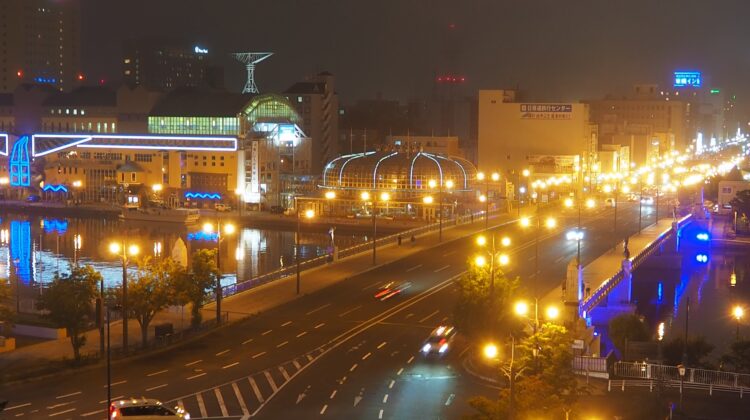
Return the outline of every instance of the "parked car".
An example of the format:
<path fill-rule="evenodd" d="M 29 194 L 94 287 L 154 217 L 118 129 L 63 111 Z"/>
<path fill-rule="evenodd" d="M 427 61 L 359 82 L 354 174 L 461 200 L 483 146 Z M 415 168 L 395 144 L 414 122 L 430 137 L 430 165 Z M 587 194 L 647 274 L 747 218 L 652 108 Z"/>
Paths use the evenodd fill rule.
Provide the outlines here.
<path fill-rule="evenodd" d="M 27 196 L 26 201 L 30 203 L 34 203 L 42 201 L 40 196 L 35 194 L 30 194 L 32 195 Z"/>
<path fill-rule="evenodd" d="M 170 408 L 164 405 L 160 400 L 142 398 L 140 399 L 133 398 L 133 399 L 114 401 L 109 408 L 109 418 L 114 419 L 125 418 L 123 419 L 145 420 L 169 418 L 189 420 L 191 418 L 189 413 L 183 408 L 178 406 L 174 408 Z"/>

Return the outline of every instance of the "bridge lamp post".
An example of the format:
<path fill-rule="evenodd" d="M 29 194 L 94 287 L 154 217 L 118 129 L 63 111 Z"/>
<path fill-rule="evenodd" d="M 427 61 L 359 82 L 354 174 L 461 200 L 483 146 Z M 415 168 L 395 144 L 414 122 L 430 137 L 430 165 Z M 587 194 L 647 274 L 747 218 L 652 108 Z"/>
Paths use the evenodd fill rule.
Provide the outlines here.
<path fill-rule="evenodd" d="M 126 245 L 124 240 L 121 242 L 112 242 L 109 246 L 109 251 L 113 254 L 121 257 L 122 267 L 122 312 L 123 334 L 123 339 L 122 343 L 123 351 L 127 351 L 128 343 L 128 322 L 127 269 L 129 261 L 129 257 L 135 257 L 140 251 L 139 246 L 135 244 Z M 102 294 L 101 298 L 103 304 L 103 283 L 100 292 Z M 103 328 L 100 332 L 103 337 Z"/>
<path fill-rule="evenodd" d="M 739 341 L 740 323 L 740 322 L 744 315 L 744 308 L 741 306 L 737 305 L 732 309 L 732 314 L 736 321 L 736 341 Z"/>
<path fill-rule="evenodd" d="M 497 344 L 489 343 L 483 347 L 482 352 L 483 356 L 490 361 L 499 364 L 501 373 L 509 380 L 509 396 L 508 419 L 512 420 L 514 418 L 515 394 L 515 380 L 519 377 L 523 370 L 519 371 L 516 371 L 515 366 L 515 337 L 511 334 L 511 347 L 510 358 L 508 362 L 507 367 L 500 362 L 499 350 Z"/>
<path fill-rule="evenodd" d="M 539 272 L 539 249 L 540 233 L 542 225 L 541 218 L 537 213 L 536 219 L 536 223 L 535 254 L 535 267 L 534 276 L 537 276 Z M 553 230 L 557 225 L 557 220 L 551 217 L 547 217 L 544 222 L 544 227 L 549 230 Z M 522 228 L 527 228 L 531 226 L 530 218 L 526 217 L 522 217 L 519 222 Z"/>
<path fill-rule="evenodd" d="M 477 236 L 477 244 L 481 247 L 486 248 L 486 253 L 487 257 L 480 255 L 475 258 L 475 263 L 477 267 L 484 267 L 487 263 L 487 258 L 489 258 L 490 281 L 489 286 L 490 296 L 493 297 L 495 288 L 495 266 L 499 265 L 500 267 L 507 266 L 511 260 L 507 254 L 500 252 L 501 248 L 506 248 L 510 246 L 511 242 L 510 237 L 504 237 L 500 240 L 499 247 L 496 244 L 494 234 L 489 242 L 484 235 Z"/>
<path fill-rule="evenodd" d="M 300 293 L 300 284 L 301 272 L 300 268 L 301 252 L 301 245 L 300 241 L 301 231 L 301 220 L 303 216 L 306 220 L 310 220 L 315 217 L 315 213 L 313 209 L 308 209 L 302 214 L 300 210 L 299 203 L 295 202 L 297 225 L 297 229 L 295 239 L 295 253 L 296 275 L 296 294 L 299 295 Z M 297 201 L 296 197 L 294 201 Z"/>
<path fill-rule="evenodd" d="M 203 231 L 208 234 L 217 233 L 217 242 L 216 265 L 219 272 L 216 282 L 215 290 L 216 302 L 216 320 L 218 326 L 221 322 L 221 303 L 223 296 L 223 290 L 221 284 L 220 249 L 222 240 L 225 235 L 231 235 L 235 233 L 236 229 L 235 225 L 228 223 L 224 224 L 222 230 L 222 224 L 220 219 L 218 225 L 215 231 L 213 226 L 210 222 L 203 225 Z"/>

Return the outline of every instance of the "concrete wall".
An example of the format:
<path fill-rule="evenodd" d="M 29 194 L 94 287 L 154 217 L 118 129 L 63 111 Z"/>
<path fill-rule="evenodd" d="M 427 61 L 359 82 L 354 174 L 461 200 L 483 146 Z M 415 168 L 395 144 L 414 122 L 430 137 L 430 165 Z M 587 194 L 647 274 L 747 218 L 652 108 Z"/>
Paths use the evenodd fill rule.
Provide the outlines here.
<path fill-rule="evenodd" d="M 19 335 L 40 338 L 51 339 L 53 340 L 67 338 L 67 331 L 63 328 L 53 328 L 29 325 L 15 324 L 13 327 L 13 335 Z"/>

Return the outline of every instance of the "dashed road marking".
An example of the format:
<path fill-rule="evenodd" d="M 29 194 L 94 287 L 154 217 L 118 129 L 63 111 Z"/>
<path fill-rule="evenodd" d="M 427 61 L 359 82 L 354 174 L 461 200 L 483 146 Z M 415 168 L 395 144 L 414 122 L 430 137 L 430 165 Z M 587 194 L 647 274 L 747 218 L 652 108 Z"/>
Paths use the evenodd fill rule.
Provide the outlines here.
<path fill-rule="evenodd" d="M 81 414 L 82 417 L 87 417 L 96 414 L 105 412 L 105 410 L 101 409 L 103 410 L 98 410 L 90 412 L 84 413 Z"/>
<path fill-rule="evenodd" d="M 253 341 L 255 339 L 251 338 L 242 342 L 243 345 L 247 344 Z"/>
<path fill-rule="evenodd" d="M 451 393 L 453 394 L 450 394 L 446 401 L 444 405 L 447 406 L 449 406 L 452 402 L 455 397 L 455 394 Z"/>
<path fill-rule="evenodd" d="M 332 305 L 330 304 L 332 303 L 327 303 L 306 313 L 306 315 L 310 315 L 325 308 Z"/>
<path fill-rule="evenodd" d="M 278 390 L 278 388 L 272 377 L 268 371 L 265 371 L 263 372 L 266 378 L 274 393 Z"/>
<path fill-rule="evenodd" d="M 316 329 L 317 329 L 325 325 L 325 323 L 321 323 L 317 325 L 313 328 Z"/>
<path fill-rule="evenodd" d="M 121 380 L 123 381 L 114 382 L 110 384 L 109 385 L 110 386 L 114 386 L 122 384 L 127 383 L 127 380 Z M 103 385 L 103 388 L 108 388 L 108 385 L 107 385 Z"/>
<path fill-rule="evenodd" d="M 252 360 L 253 359 L 257 358 L 266 354 L 266 352 L 264 351 L 259 353 L 258 353 L 252 356 Z"/>
<path fill-rule="evenodd" d="M 230 350 L 231 349 L 228 349 L 224 350 L 215 354 L 215 356 L 220 356 L 229 352 Z"/>
<path fill-rule="evenodd" d="M 327 409 L 328 405 L 327 404 L 323 406 L 320 412 L 321 415 L 323 415 Z"/>
<path fill-rule="evenodd" d="M 387 403 L 388 398 L 389 396 L 389 394 L 385 394 L 383 399 L 382 402 L 383 404 Z"/>
<path fill-rule="evenodd" d="M 286 370 L 283 366 L 279 366 L 278 368 L 285 380 L 288 381 L 290 380 L 290 376 Z"/>
<path fill-rule="evenodd" d="M 362 305 L 357 305 L 357 306 L 338 315 L 340 317 L 346 316 L 347 315 L 352 312 L 353 312 L 362 307 Z"/>
<path fill-rule="evenodd" d="M 310 355 L 309 354 L 305 356 L 307 357 L 305 358 L 307 358 L 309 362 L 311 362 L 315 359 Z"/>
<path fill-rule="evenodd" d="M 259 389 L 257 384 L 253 378 L 254 377 L 249 377 L 248 380 L 258 401 L 263 404 L 264 400 L 264 399 Z"/>
<path fill-rule="evenodd" d="M 423 264 L 419 264 L 417 265 L 412 267 L 406 270 L 406 272 L 410 272 L 415 270 L 423 266 Z"/>
<path fill-rule="evenodd" d="M 414 356 L 412 356 L 408 359 L 407 364 L 411 364 L 414 359 Z"/>
<path fill-rule="evenodd" d="M 199 394 L 196 394 L 196 399 L 198 403 L 199 409 L 202 417 L 207 417 L 207 413 L 204 401 L 201 393 L 197 393 Z"/>
<path fill-rule="evenodd" d="M 263 336 L 264 336 L 272 332 L 272 330 L 268 330 L 262 333 L 260 334 Z"/>
<path fill-rule="evenodd" d="M 359 365 L 355 363 L 350 369 L 350 372 L 353 372 L 358 366 Z"/>
<path fill-rule="evenodd" d="M 444 266 L 433 271 L 434 273 L 438 273 L 441 272 L 450 267 L 450 265 L 445 265 L 447 266 Z"/>
<path fill-rule="evenodd" d="M 79 395 L 83 392 L 82 391 L 78 391 L 73 393 L 57 396 L 56 395 L 55 399 L 61 399 L 77 395 Z"/>
<path fill-rule="evenodd" d="M 329 399 L 333 399 L 337 393 L 337 390 L 333 390 L 329 398 Z"/>
<path fill-rule="evenodd" d="M 183 366 L 187 366 L 186 367 L 202 362 L 202 360 L 200 359 L 198 360 L 196 360 L 188 363 Z"/>
<path fill-rule="evenodd" d="M 362 359 L 362 360 L 366 360 L 370 355 L 371 357 L 371 352 L 369 352 L 363 356 Z"/>
<path fill-rule="evenodd" d="M 405 368 L 400 368 L 398 372 L 397 371 L 397 375 L 398 375 L 400 376 L 404 369 Z"/>
<path fill-rule="evenodd" d="M 195 378 L 201 377 L 207 374 L 206 372 L 203 372 L 186 378 L 188 380 L 197 379 Z"/>
<path fill-rule="evenodd" d="M 434 312 L 426 316 L 418 321 L 420 323 L 421 323 L 427 320 L 432 317 L 438 313 L 439 313 L 439 310 L 435 310 Z"/>
<path fill-rule="evenodd" d="M 169 371 L 165 369 L 160 371 L 154 372 L 147 374 L 147 377 L 151 377 L 156 376 L 167 372 Z"/>
<path fill-rule="evenodd" d="M 222 369 L 226 369 L 232 367 L 233 367 L 239 364 L 239 362 L 235 362 L 230 364 L 229 364 L 222 367 Z"/>
<path fill-rule="evenodd" d="M 124 398 L 124 395 L 120 395 L 111 398 L 111 401 L 116 401 L 121 399 Z M 103 400 L 98 402 L 100 403 L 98 404 L 103 404 L 107 402 L 107 400 Z"/>
<path fill-rule="evenodd" d="M 307 334 L 307 332 L 305 331 L 302 332 L 296 335 L 296 338 L 300 338 Z"/>
<path fill-rule="evenodd" d="M 45 407 L 49 410 L 50 410 L 64 406 L 65 406 L 73 403 L 77 401 L 73 400 L 75 401 L 70 401 L 62 403 L 49 406 Z"/>
<path fill-rule="evenodd" d="M 383 418 L 383 414 L 384 410 L 382 408 L 379 412 L 378 419 L 382 419 Z"/>
<path fill-rule="evenodd" d="M 220 388 L 214 388 L 214 392 L 221 411 L 223 417 L 227 417 L 228 415 L 227 409 L 222 395 L 219 389 Z"/>
<path fill-rule="evenodd" d="M 23 403 L 25 404 L 21 404 L 6 408 L 5 410 L 6 412 L 9 411 L 20 408 L 31 406 L 31 403 Z"/>
<path fill-rule="evenodd" d="M 283 324 L 281 324 L 281 327 L 284 327 L 289 325 L 292 324 L 292 321 L 288 321 Z"/>
<path fill-rule="evenodd" d="M 55 413 L 49 415 L 49 417 L 52 417 L 67 413 L 71 412 L 76 410 L 76 408 L 70 408 L 70 409 L 63 411 Z"/>
<path fill-rule="evenodd" d="M 235 382 L 231 384 L 235 394 L 235 395 L 239 403 L 241 409 L 244 416 L 249 416 L 250 413 L 245 403 L 238 386 L 236 382 Z"/>
<path fill-rule="evenodd" d="M 381 349 L 383 347 L 388 343 L 384 341 L 385 342 L 383 342 L 377 346 L 377 349 Z"/>
<path fill-rule="evenodd" d="M 158 389 L 163 388 L 169 385 L 166 383 L 154 387 L 148 388 L 146 388 L 146 391 L 150 391 L 148 392 Z"/>
<path fill-rule="evenodd" d="M 296 369 L 300 369 L 301 367 L 300 363 L 295 359 L 294 361 L 293 359 L 293 365 L 294 365 Z"/>
<path fill-rule="evenodd" d="M 389 384 L 388 388 L 391 389 L 392 389 L 395 383 L 395 380 L 391 380 L 391 382 Z"/>
<path fill-rule="evenodd" d="M 289 343 L 287 342 L 289 341 L 285 341 L 281 343 L 276 346 L 276 348 L 279 348 L 284 346 Z"/>

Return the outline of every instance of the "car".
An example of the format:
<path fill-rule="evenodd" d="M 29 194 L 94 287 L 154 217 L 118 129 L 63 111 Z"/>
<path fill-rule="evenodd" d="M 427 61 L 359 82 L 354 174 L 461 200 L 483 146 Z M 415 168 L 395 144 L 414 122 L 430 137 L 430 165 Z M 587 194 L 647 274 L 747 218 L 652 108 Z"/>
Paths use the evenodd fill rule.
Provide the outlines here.
<path fill-rule="evenodd" d="M 137 398 L 114 401 L 110 406 L 109 411 L 109 420 L 121 419 L 146 420 L 170 418 L 188 420 L 191 418 L 189 413 L 183 408 L 179 406 L 172 408 L 165 406 L 162 402 L 155 399 Z"/>
<path fill-rule="evenodd" d="M 231 211 L 231 206 L 228 205 L 223 203 L 215 203 L 214 208 L 216 211 L 221 212 L 226 212 Z"/>
<path fill-rule="evenodd" d="M 27 195 L 26 200 L 27 202 L 32 203 L 40 202 L 41 201 L 41 197 L 40 196 L 35 194 L 32 194 L 28 196 Z"/>
<path fill-rule="evenodd" d="M 375 294 L 374 298 L 379 300 L 384 301 L 400 294 L 412 286 L 410 282 L 401 282 L 391 281 L 381 286 Z"/>
<path fill-rule="evenodd" d="M 282 206 L 275 205 L 270 207 L 270 213 L 273 214 L 283 214 L 285 210 L 286 209 Z"/>
<path fill-rule="evenodd" d="M 451 344 L 455 337 L 456 333 L 455 327 L 447 325 L 441 325 L 434 329 L 422 346 L 421 351 L 425 356 L 434 355 L 443 355 L 448 352 Z"/>
<path fill-rule="evenodd" d="M 645 196 L 644 194 L 641 199 L 641 204 L 648 205 L 653 205 L 654 203 L 654 197 L 650 196 Z"/>
<path fill-rule="evenodd" d="M 605 206 L 608 207 L 615 207 L 615 203 L 616 203 L 614 198 L 606 198 L 605 201 Z"/>

